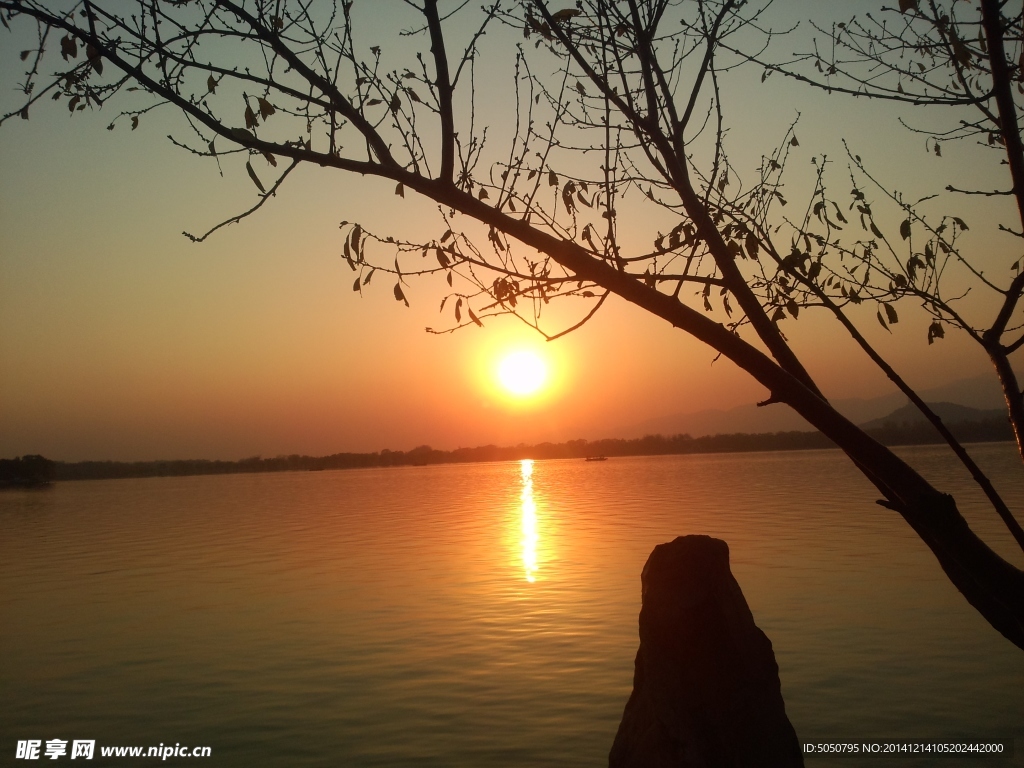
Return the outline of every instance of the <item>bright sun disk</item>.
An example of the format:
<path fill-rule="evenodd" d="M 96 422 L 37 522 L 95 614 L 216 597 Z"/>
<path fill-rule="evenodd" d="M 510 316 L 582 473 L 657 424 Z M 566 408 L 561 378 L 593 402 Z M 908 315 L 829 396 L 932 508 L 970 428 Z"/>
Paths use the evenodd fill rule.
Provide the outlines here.
<path fill-rule="evenodd" d="M 501 362 L 498 369 L 498 378 L 504 388 L 511 393 L 518 396 L 524 396 L 536 393 L 543 385 L 547 378 L 547 368 L 543 360 L 535 353 L 528 351 L 519 351 L 507 355 Z"/>

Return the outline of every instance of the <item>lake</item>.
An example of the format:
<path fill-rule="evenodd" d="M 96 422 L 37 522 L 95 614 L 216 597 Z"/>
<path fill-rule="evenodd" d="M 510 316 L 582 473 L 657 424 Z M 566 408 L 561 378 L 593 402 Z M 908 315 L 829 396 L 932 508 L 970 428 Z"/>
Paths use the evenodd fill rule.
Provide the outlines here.
<path fill-rule="evenodd" d="M 632 684 L 642 567 L 653 546 L 684 534 L 705 533 L 728 541 L 733 569 L 759 625 L 774 643 L 788 712 L 801 740 L 1016 738 L 1015 758 L 977 763 L 1024 765 L 1024 654 L 987 625 L 947 581 L 929 552 L 897 514 L 873 504 L 876 494 L 838 450 L 433 466 L 342 471 L 66 482 L 45 490 L 0 492 L 0 730 L 5 764 L 12 763 L 17 740 L 96 740 L 96 764 L 152 764 L 154 760 L 100 759 L 99 745 L 203 745 L 212 747 L 211 766 L 601 766 L 606 758 Z M 1019 567 L 1024 559 L 966 476 L 940 447 L 913 447 L 898 451 L 957 500 L 980 534 Z M 1015 511 L 1024 510 L 1024 473 L 1010 443 L 971 446 Z M 810 765 L 857 765 L 857 759 L 808 761 Z M 883 765 L 925 765 L 924 761 L 888 760 Z"/>

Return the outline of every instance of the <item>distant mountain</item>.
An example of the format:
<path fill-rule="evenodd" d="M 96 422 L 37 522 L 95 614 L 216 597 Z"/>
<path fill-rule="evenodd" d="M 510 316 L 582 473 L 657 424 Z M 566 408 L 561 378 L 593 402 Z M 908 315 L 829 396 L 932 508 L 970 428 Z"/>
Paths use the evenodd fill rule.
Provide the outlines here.
<path fill-rule="evenodd" d="M 928 403 L 931 408 L 947 426 L 969 423 L 996 421 L 1004 421 L 1008 418 L 1004 409 L 979 409 L 948 402 Z M 869 430 L 893 427 L 903 427 L 927 423 L 926 417 L 913 405 L 909 403 L 885 416 L 860 424 L 864 428 Z"/>
<path fill-rule="evenodd" d="M 619 428 L 615 433 L 625 438 L 635 438 L 650 434 L 689 434 L 694 437 L 717 434 L 805 431 L 814 429 L 806 421 L 787 406 L 779 404 L 762 407 L 750 404 L 726 410 L 706 410 L 668 415 Z M 989 375 L 958 381 L 919 392 L 926 401 L 966 406 L 971 409 L 988 410 L 1002 408 L 1002 397 L 997 381 Z M 856 398 L 832 401 L 837 409 L 854 423 L 862 424 L 888 416 L 908 402 L 902 393 L 894 393 L 874 398 Z"/>
<path fill-rule="evenodd" d="M 676 414 L 649 420 L 615 431 L 626 438 L 641 437 L 648 434 L 689 434 L 694 437 L 718 434 L 747 433 L 765 433 L 812 430 L 814 428 L 789 407 L 781 404 L 760 407 L 750 404 L 726 410 L 711 409 L 684 414 Z M 881 416 L 891 412 L 905 402 L 903 395 L 891 395 L 870 400 L 858 399 L 835 401 L 839 411 L 856 423 Z"/>
<path fill-rule="evenodd" d="M 1005 411 L 998 409 L 978 409 L 947 402 L 928 403 L 960 443 L 1003 441 L 1014 439 L 1014 434 Z M 923 417 L 915 407 L 908 404 L 888 415 L 862 425 L 868 433 L 885 445 L 929 444 L 941 441 L 941 437 L 937 429 Z"/>
<path fill-rule="evenodd" d="M 949 402 L 981 409 L 1005 409 L 1005 401 L 1000 387 L 994 375 L 986 375 L 973 378 L 960 380 L 938 387 L 923 390 L 919 393 L 928 402 Z"/>

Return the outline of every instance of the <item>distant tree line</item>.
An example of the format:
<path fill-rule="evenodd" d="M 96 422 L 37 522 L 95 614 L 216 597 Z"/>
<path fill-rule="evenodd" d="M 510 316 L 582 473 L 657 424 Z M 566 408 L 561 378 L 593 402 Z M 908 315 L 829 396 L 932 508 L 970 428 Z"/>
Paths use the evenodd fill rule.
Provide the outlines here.
<path fill-rule="evenodd" d="M 33 455 L 13 460 L 0 460 L 0 485 L 27 485 L 54 480 L 102 479 L 292 471 L 305 471 L 521 460 L 526 459 L 562 459 L 656 455 L 779 451 L 833 448 L 834 444 L 819 431 L 790 431 L 786 432 L 719 434 L 694 438 L 687 434 L 670 436 L 650 435 L 634 439 L 575 440 L 559 443 L 522 444 L 503 447 L 491 445 L 445 451 L 423 445 L 408 451 L 383 450 L 371 453 L 340 453 L 319 457 L 292 455 L 264 458 L 257 456 L 235 461 L 183 460 L 130 462 L 101 461 L 53 462 Z M 945 442 L 929 423 L 890 422 L 868 432 L 885 445 L 931 444 Z M 961 442 L 979 442 L 1013 440 L 1012 428 L 1005 417 L 953 424 L 949 427 Z M 31 483 L 24 478 L 38 478 Z"/>
<path fill-rule="evenodd" d="M 27 455 L 11 459 L 0 459 L 0 487 L 22 486 L 26 487 L 44 485 L 50 482 L 53 477 L 56 463 L 39 455 Z"/>

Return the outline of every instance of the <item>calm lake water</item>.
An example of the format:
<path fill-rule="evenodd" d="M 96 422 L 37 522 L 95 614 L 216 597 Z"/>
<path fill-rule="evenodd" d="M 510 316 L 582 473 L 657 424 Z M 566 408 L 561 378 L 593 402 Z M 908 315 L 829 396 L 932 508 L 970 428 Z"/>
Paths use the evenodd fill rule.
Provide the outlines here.
<path fill-rule="evenodd" d="M 1015 759 L 971 763 L 1024 765 L 1024 654 L 984 623 L 945 578 L 927 550 L 897 515 L 872 503 L 877 496 L 839 451 L 625 458 L 598 463 L 571 461 L 60 483 L 49 490 L 0 492 L 0 764 L 12 764 L 18 739 L 95 739 L 98 745 L 209 745 L 209 766 L 604 766 L 631 685 L 643 564 L 654 545 L 691 532 L 718 536 L 730 544 L 732 566 L 758 623 L 775 645 L 788 712 L 801 740 L 1016 738 Z M 1024 561 L 965 477 L 937 446 L 901 449 L 914 465 L 954 494 L 980 533 L 1018 566 Z M 1024 511 L 1024 475 L 1009 443 L 972 447 L 1014 509 Z M 153 765 L 156 760 L 101 760 L 90 765 Z M 857 759 L 811 761 L 810 765 L 858 765 Z M 897 758 L 884 765 L 927 765 Z"/>

